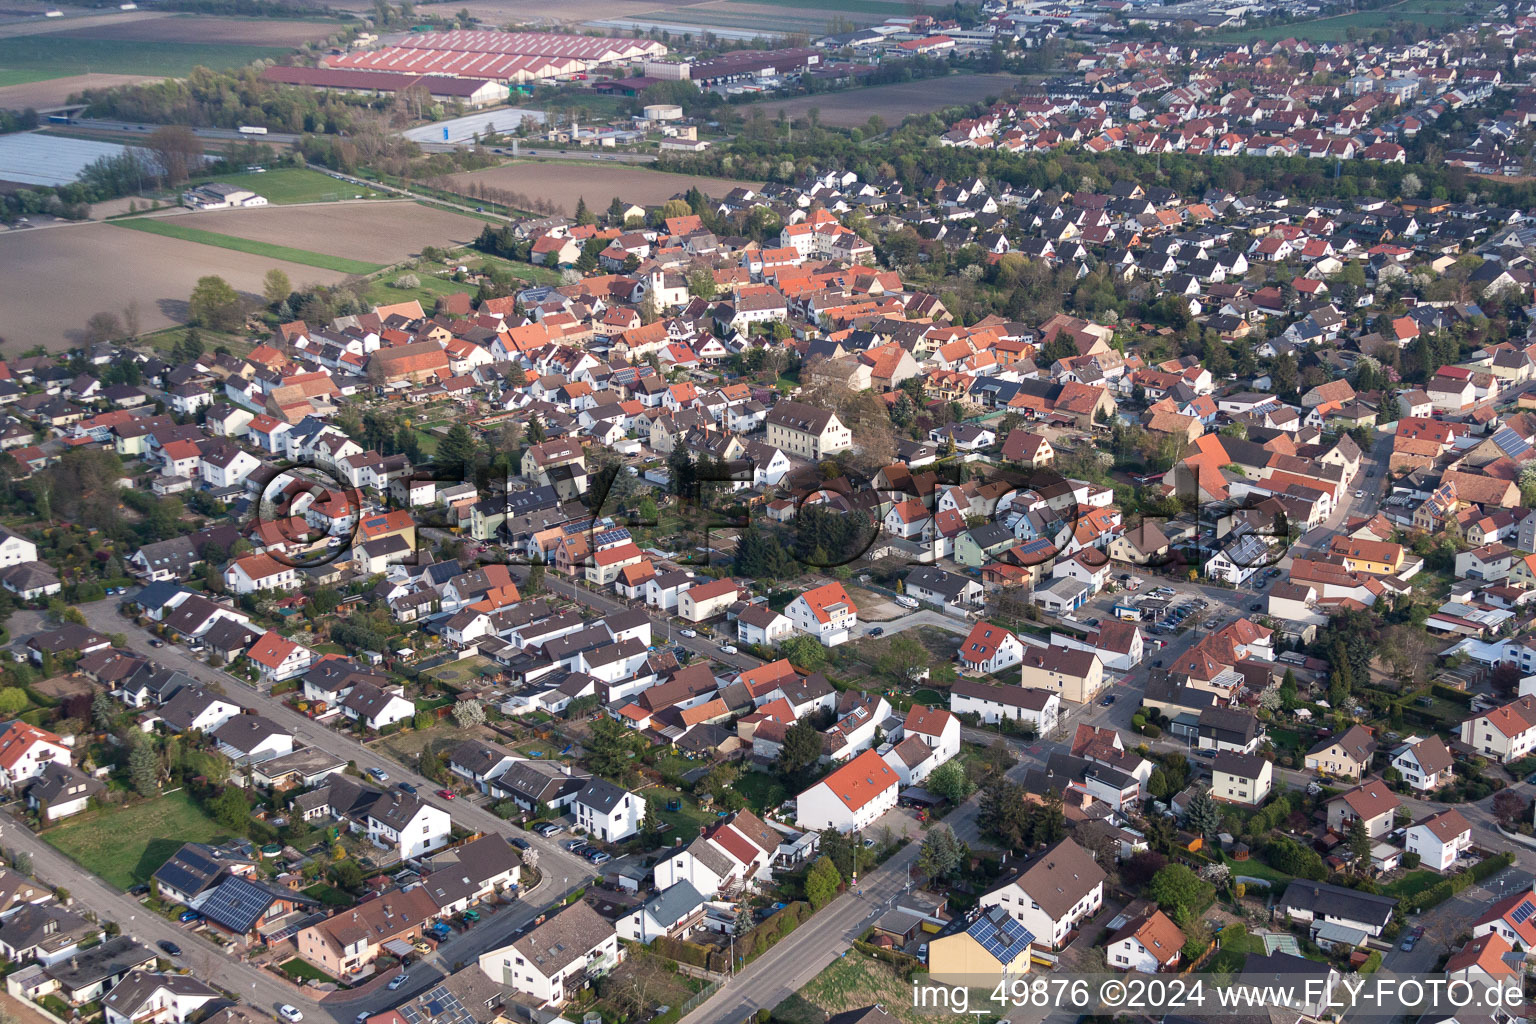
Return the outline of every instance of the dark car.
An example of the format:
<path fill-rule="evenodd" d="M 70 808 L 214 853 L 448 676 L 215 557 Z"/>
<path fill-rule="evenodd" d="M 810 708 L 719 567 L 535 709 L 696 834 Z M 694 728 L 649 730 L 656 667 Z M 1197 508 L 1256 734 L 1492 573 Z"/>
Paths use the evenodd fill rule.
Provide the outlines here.
<path fill-rule="evenodd" d="M 1250 605 L 1248 609 L 1251 612 L 1258 612 L 1262 611 L 1263 607 L 1262 603 L 1255 603 Z"/>
<path fill-rule="evenodd" d="M 180 957 L 182 954 L 182 949 L 175 943 L 168 940 L 163 940 L 158 943 L 158 947 L 167 954 L 173 957 Z"/>
<path fill-rule="evenodd" d="M 871 637 L 877 637 L 883 635 L 884 631 L 883 627 L 872 627 L 867 631 L 867 635 Z"/>
<path fill-rule="evenodd" d="M 408 782 L 402 781 L 397 784 L 399 789 L 407 793 L 412 794 L 417 793 L 417 787 L 416 787 Z"/>
<path fill-rule="evenodd" d="M 527 841 L 518 837 L 511 837 L 508 842 L 519 850 L 527 850 L 531 848 L 531 844 Z"/>
<path fill-rule="evenodd" d="M 148 884 L 141 883 L 128 890 L 129 894 L 135 896 L 142 896 L 149 894 L 150 888 Z"/>

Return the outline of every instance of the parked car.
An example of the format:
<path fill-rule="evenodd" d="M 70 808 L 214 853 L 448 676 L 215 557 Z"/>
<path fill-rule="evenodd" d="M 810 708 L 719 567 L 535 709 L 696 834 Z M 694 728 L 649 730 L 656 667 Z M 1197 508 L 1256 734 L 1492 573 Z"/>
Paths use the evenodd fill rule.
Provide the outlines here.
<path fill-rule="evenodd" d="M 202 915 L 198 912 L 193 910 L 187 910 L 180 914 L 178 920 L 182 923 L 189 923 L 195 921 L 200 920 Z"/>
<path fill-rule="evenodd" d="M 403 791 L 410 794 L 414 794 L 418 792 L 417 787 L 416 787 L 408 782 L 402 781 L 398 783 L 398 788 Z"/>
<path fill-rule="evenodd" d="M 304 1019 L 302 1012 L 295 1007 L 289 1004 L 281 1004 L 278 1008 L 278 1012 L 281 1017 L 292 1024 L 297 1024 Z"/>
<path fill-rule="evenodd" d="M 163 940 L 158 943 L 160 949 L 172 957 L 180 957 L 182 954 L 182 949 L 175 943 L 169 940 Z"/>
<path fill-rule="evenodd" d="M 1255 603 L 1250 605 L 1248 609 L 1251 612 L 1259 612 L 1263 610 L 1263 603 Z"/>
<path fill-rule="evenodd" d="M 1116 701 L 1116 695 L 1108 695 L 1100 702 L 1101 706 L 1106 707 L 1112 706 Z"/>
<path fill-rule="evenodd" d="M 679 629 L 679 635 L 688 638 L 697 638 L 699 634 L 694 629 Z"/>
<path fill-rule="evenodd" d="M 1204 759 L 1214 759 L 1217 755 L 1216 751 L 1208 749 L 1195 750 L 1195 756 Z"/>
<path fill-rule="evenodd" d="M 729 655 L 734 655 L 738 653 L 738 648 L 734 645 L 727 643 L 723 643 L 719 646 L 719 650 L 723 653 Z"/>
<path fill-rule="evenodd" d="M 884 628 L 878 626 L 869 628 L 866 635 L 872 637 L 878 637 L 884 635 Z"/>
<path fill-rule="evenodd" d="M 151 646 L 156 648 L 163 647 L 165 644 L 163 640 L 156 638 L 151 638 L 149 642 Z"/>
<path fill-rule="evenodd" d="M 480 915 L 478 911 L 471 909 L 463 911 L 463 916 L 466 921 L 473 923 L 480 921 Z"/>
<path fill-rule="evenodd" d="M 1417 941 L 1417 937 L 1410 933 L 1404 937 L 1400 945 L 1400 949 L 1405 952 L 1413 950 Z"/>
<path fill-rule="evenodd" d="M 436 791 L 436 795 L 446 800 L 452 800 L 456 799 L 456 795 L 453 791 L 443 788 Z"/>
<path fill-rule="evenodd" d="M 536 826 L 535 830 L 541 837 L 548 838 L 557 834 L 563 831 L 563 826 L 553 822 L 547 822 Z"/>
<path fill-rule="evenodd" d="M 598 850 L 589 850 L 584 855 L 589 861 L 595 865 L 600 865 L 606 863 L 612 859 L 611 855 L 604 851 Z"/>
<path fill-rule="evenodd" d="M 403 972 L 396 976 L 389 982 L 387 987 L 391 991 L 395 991 L 407 984 L 409 979 L 407 974 Z"/>
<path fill-rule="evenodd" d="M 413 943 L 413 947 L 418 953 L 427 954 L 431 953 L 433 949 L 432 945 L 423 939 L 418 939 Z"/>
<path fill-rule="evenodd" d="M 509 843 L 519 850 L 527 850 L 531 848 L 531 844 L 526 840 L 519 837 L 509 837 Z"/>
<path fill-rule="evenodd" d="M 142 883 L 134 886 L 128 891 L 130 895 L 137 896 L 147 895 L 150 890 L 148 884 Z"/>
<path fill-rule="evenodd" d="M 568 851 L 575 852 L 587 846 L 587 843 L 583 840 L 574 838 L 563 841 L 561 845 Z"/>
<path fill-rule="evenodd" d="M 354 1018 L 354 1024 L 365 1024 L 368 1018 L 372 1015 L 370 1011 L 365 1010 L 358 1013 Z"/>
<path fill-rule="evenodd" d="M 377 782 L 384 782 L 388 780 L 389 776 L 387 772 L 378 768 L 369 768 L 366 773 Z"/>

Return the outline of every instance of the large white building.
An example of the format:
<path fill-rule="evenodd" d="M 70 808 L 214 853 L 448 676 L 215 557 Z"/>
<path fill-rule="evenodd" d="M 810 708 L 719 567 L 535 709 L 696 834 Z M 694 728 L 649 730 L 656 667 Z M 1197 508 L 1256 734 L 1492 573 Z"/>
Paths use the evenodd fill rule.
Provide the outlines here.
<path fill-rule="evenodd" d="M 896 806 L 900 783 L 899 774 L 874 750 L 866 750 L 837 769 L 800 795 L 797 802 L 797 823 L 800 827 L 819 831 L 832 827 L 844 833 L 869 827 L 887 811 Z"/>
<path fill-rule="evenodd" d="M 984 908 L 1000 906 L 1038 938 L 1040 944 L 1059 949 L 1080 923 L 1098 911 L 1102 905 L 1105 874 L 1088 852 L 1067 837 L 1034 857 L 1013 880 L 984 895 L 979 904 Z"/>
<path fill-rule="evenodd" d="M 857 608 L 841 584 L 834 582 L 804 592 L 786 607 L 785 612 L 794 628 L 815 637 L 828 647 L 847 642 L 857 625 Z"/>

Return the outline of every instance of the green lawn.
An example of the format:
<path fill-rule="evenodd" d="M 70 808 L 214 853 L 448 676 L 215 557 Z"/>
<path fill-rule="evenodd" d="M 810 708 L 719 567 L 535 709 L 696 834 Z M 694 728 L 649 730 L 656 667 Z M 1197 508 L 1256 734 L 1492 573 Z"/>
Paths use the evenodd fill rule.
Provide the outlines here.
<path fill-rule="evenodd" d="M 653 788 L 645 791 L 648 817 L 671 824 L 673 828 L 673 835 L 696 836 L 699 826 L 715 823 L 717 817 L 711 812 L 701 810 L 690 795 L 679 791 L 663 788 Z M 678 799 L 681 803 L 680 809 L 675 811 L 666 810 L 666 804 L 669 799 Z"/>
<path fill-rule="evenodd" d="M 144 803 L 97 812 L 89 812 L 41 834 L 41 838 L 96 875 L 124 889 L 143 882 L 186 842 L 211 842 L 227 837 L 227 832 L 210 817 L 183 791 Z"/>
<path fill-rule="evenodd" d="M 313 980 L 324 983 L 334 983 L 338 980 L 300 958 L 296 957 L 280 965 L 280 970 L 290 977 L 300 981 L 307 980 Z"/>
<path fill-rule="evenodd" d="M 391 304 L 417 300 L 428 315 L 432 312 L 437 298 L 463 292 L 474 295 L 477 289 L 473 286 L 434 276 L 428 271 L 402 270 L 396 273 L 390 273 L 370 282 L 367 293 L 367 299 L 376 304 Z M 408 274 L 418 277 L 419 285 L 407 288 L 395 288 L 392 283 Z"/>
<path fill-rule="evenodd" d="M 1401 899 L 1415 895 L 1437 884 L 1444 876 L 1427 869 L 1412 872 L 1383 886 L 1382 890 L 1383 894 Z"/>
<path fill-rule="evenodd" d="M 188 227 L 164 220 L 137 218 L 111 221 L 116 226 L 247 253 L 274 259 L 355 275 L 367 275 L 383 269 L 383 265 L 334 256 Z"/>
<path fill-rule="evenodd" d="M 765 772 L 755 771 L 747 771 L 742 774 L 734 787 L 747 801 L 753 812 L 760 814 L 779 805 L 791 795 L 785 785 L 777 778 Z"/>
<path fill-rule="evenodd" d="M 178 43 L 164 41 L 87 39 L 42 34 L 0 39 L 0 74 L 30 73 L 33 77 L 22 81 L 32 81 L 89 73 L 108 73 L 179 77 L 184 76 L 198 66 L 220 69 L 239 68 L 262 59 L 280 60 L 292 52 L 289 48 L 230 44 Z M 8 80 L 0 80 L 0 84 L 16 84 Z"/>
<path fill-rule="evenodd" d="M 367 198 L 376 198 L 382 194 L 366 187 L 337 181 L 326 174 L 300 167 L 280 167 L 261 172 L 241 173 L 205 179 L 250 189 L 263 196 L 273 205 L 334 201 L 342 199 L 351 199 L 360 194 Z"/>
<path fill-rule="evenodd" d="M 1263 879 L 1271 882 L 1274 887 L 1283 888 L 1292 880 L 1292 876 L 1286 874 L 1261 861 L 1253 860 L 1239 861 L 1225 856 L 1224 861 L 1234 876 L 1241 875 Z"/>

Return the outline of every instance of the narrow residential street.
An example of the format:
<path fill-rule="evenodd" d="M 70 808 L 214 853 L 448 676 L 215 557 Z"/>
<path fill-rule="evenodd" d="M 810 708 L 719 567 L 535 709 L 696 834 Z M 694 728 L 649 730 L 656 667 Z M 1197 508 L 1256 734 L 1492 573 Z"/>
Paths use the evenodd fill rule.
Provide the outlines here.
<path fill-rule="evenodd" d="M 366 986 L 363 994 L 339 993 L 326 999 L 291 985 L 273 975 L 232 959 L 214 944 L 140 906 L 133 898 L 88 873 L 12 819 L 5 819 L 1 843 L 30 851 L 39 876 L 54 885 L 63 885 L 106 919 L 116 920 L 126 932 L 145 941 L 174 940 L 187 951 L 188 963 L 205 976 L 239 981 L 226 987 L 271 1009 L 277 1002 L 291 1002 L 308 1011 L 320 1008 L 346 1024 L 362 1009 L 381 1009 L 430 984 L 459 964 L 471 962 L 483 951 L 503 944 L 514 932 L 554 905 L 569 891 L 595 876 L 592 866 L 549 840 L 519 831 L 538 851 L 538 867 L 545 880 L 524 902 L 498 910 L 472 928 L 449 939 L 430 960 L 410 969 L 411 983 L 392 993 L 381 984 Z M 335 732 L 238 679 L 203 664 L 178 645 L 150 646 L 149 634 L 118 613 L 116 598 L 78 606 L 91 627 L 101 632 L 125 634 L 128 648 L 168 668 L 178 669 L 204 684 L 218 687 L 228 701 L 254 710 L 291 731 L 299 742 L 351 760 L 362 770 L 378 768 L 389 773 L 391 785 L 403 780 L 416 784 L 422 799 L 450 813 L 456 824 L 493 835 L 512 834 L 509 824 L 470 799 L 445 801 L 433 794 L 436 786 L 407 767 L 351 737 Z M 12 620 L 12 629 L 25 636 L 39 627 L 26 628 L 25 611 Z"/>

